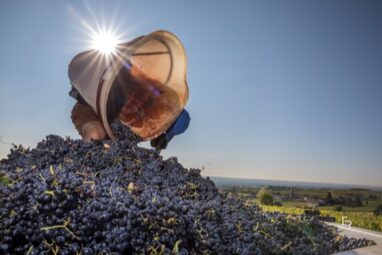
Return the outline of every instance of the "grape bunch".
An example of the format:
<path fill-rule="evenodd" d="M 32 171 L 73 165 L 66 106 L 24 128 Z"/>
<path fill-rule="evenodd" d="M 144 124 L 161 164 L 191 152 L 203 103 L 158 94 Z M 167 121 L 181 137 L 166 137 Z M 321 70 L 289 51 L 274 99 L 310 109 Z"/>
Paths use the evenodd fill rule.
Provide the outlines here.
<path fill-rule="evenodd" d="M 15 145 L 8 156 L 0 161 L 0 172 L 7 177 L 8 183 L 0 186 L 0 254 L 50 254 L 54 255 L 131 254 L 176 254 L 180 255 L 193 254 L 329 254 L 339 251 L 371 245 L 370 241 L 363 239 L 351 239 L 338 235 L 337 230 L 320 222 L 316 217 L 298 216 L 290 216 L 279 213 L 263 211 L 255 205 L 246 202 L 220 191 L 210 179 L 201 177 L 199 169 L 186 169 L 173 157 L 165 160 L 157 151 L 138 147 L 139 138 L 117 123 L 112 126 L 118 136 L 117 140 L 94 141 L 90 143 L 54 135 L 49 135 L 33 149 Z"/>

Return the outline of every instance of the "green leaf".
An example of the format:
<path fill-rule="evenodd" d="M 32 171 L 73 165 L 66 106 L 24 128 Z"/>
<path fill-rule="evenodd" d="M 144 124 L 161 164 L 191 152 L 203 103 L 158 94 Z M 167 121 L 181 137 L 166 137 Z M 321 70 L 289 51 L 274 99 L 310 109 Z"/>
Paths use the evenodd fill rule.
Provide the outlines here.
<path fill-rule="evenodd" d="M 11 182 L 10 178 L 7 176 L 5 175 L 1 176 L 0 174 L 0 184 L 3 185 L 9 185 Z"/>

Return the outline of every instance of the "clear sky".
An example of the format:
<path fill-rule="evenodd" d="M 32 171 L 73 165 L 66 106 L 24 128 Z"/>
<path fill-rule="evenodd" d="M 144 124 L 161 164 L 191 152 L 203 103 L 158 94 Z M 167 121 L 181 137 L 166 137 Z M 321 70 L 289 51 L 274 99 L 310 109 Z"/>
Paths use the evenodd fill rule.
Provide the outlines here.
<path fill-rule="evenodd" d="M 185 167 L 203 168 L 203 175 L 268 179 L 382 185 L 382 1 L 360 1 L 261 1 L 175 0 L 151 1 L 147 0 L 127 1 L 39 1 L 0 0 L 0 133 L 2 141 L 32 146 L 51 133 L 79 138 L 70 118 L 70 112 L 75 101 L 68 96 L 70 85 L 67 74 L 67 67 L 72 57 L 88 47 L 84 42 L 87 38 L 81 20 L 93 26 L 97 23 L 117 24 L 126 41 L 159 29 L 170 30 L 182 40 L 188 55 L 188 77 L 190 97 L 187 107 L 192 119 L 186 134 L 174 138 L 164 156 L 176 155 Z M 0 142 L 0 158 L 5 157 L 11 146 Z"/>

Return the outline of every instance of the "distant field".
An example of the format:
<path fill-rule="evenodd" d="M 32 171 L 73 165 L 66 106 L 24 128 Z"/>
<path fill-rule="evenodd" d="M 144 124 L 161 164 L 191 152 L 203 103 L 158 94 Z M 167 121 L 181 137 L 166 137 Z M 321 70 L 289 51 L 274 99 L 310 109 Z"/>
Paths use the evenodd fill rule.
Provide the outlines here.
<path fill-rule="evenodd" d="M 335 218 L 337 223 L 342 223 L 342 217 L 345 216 L 347 220 L 351 221 L 352 225 L 376 231 L 382 232 L 382 216 L 375 216 L 373 213 L 377 206 L 382 205 L 382 191 L 363 189 L 349 189 L 301 188 L 279 187 L 226 187 L 222 189 L 242 198 L 251 203 L 255 203 L 259 205 L 266 211 L 278 211 L 289 214 L 303 214 L 306 209 L 318 209 L 322 216 L 330 216 Z M 359 202 L 363 206 L 348 206 L 335 204 L 333 205 L 319 205 L 319 202 L 326 201 L 329 191 L 334 200 L 341 197 L 351 200 L 358 196 Z M 264 192 L 273 196 L 275 202 L 279 202 L 283 206 L 269 206 L 261 205 L 259 198 Z M 342 211 L 338 211 L 340 206 Z"/>
<path fill-rule="evenodd" d="M 320 209 L 321 215 L 324 216 L 328 216 L 335 217 L 337 223 L 342 223 L 342 217 L 345 216 L 346 220 L 350 220 L 353 226 L 355 226 L 375 231 L 379 231 L 382 232 L 382 216 L 375 216 L 371 213 L 363 212 L 337 212 L 329 210 Z M 304 214 L 304 209 L 288 207 L 270 206 L 260 206 L 266 211 L 277 211 L 282 212 L 288 214 Z"/>

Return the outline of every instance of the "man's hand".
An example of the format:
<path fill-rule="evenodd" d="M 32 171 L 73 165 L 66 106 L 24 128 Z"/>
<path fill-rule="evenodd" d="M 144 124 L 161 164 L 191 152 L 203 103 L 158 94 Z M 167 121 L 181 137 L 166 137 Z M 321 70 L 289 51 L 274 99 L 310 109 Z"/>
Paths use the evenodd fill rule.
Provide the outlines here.
<path fill-rule="evenodd" d="M 84 124 L 82 127 L 81 133 L 85 141 L 89 142 L 92 140 L 102 140 L 106 138 L 106 133 L 104 129 L 99 121 L 92 121 Z"/>
<path fill-rule="evenodd" d="M 167 147 L 168 142 L 167 139 L 166 134 L 163 134 L 158 137 L 152 140 L 151 141 L 150 143 L 152 147 L 153 147 L 157 150 L 159 151 L 163 149 L 166 149 Z"/>
<path fill-rule="evenodd" d="M 152 140 L 151 141 L 151 146 L 157 149 L 158 150 L 166 149 L 168 144 L 175 135 L 178 135 L 184 132 L 188 127 L 190 122 L 190 118 L 189 113 L 185 110 L 184 109 L 175 121 L 165 133 L 156 138 Z"/>
<path fill-rule="evenodd" d="M 85 141 L 98 140 L 102 140 L 106 138 L 106 132 L 103 127 L 101 123 L 98 119 L 96 115 L 91 108 L 91 107 L 84 103 L 77 102 L 73 108 L 71 117 L 74 125 L 79 133 Z"/>

